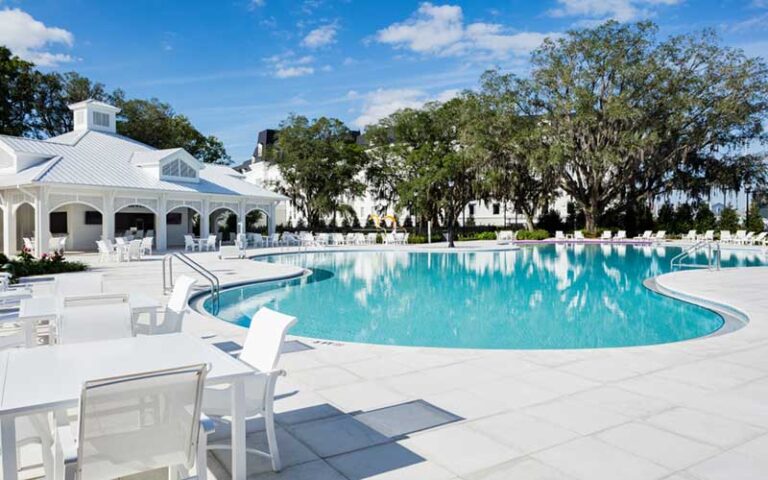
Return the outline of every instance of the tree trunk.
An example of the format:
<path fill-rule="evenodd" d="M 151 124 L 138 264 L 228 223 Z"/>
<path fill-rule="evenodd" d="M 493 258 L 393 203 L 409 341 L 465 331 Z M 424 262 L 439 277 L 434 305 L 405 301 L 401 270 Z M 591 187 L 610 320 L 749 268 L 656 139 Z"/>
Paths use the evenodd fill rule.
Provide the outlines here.
<path fill-rule="evenodd" d="M 532 214 L 527 214 L 526 212 L 526 228 L 528 231 L 532 231 L 535 229 L 534 222 L 534 218 Z"/>
<path fill-rule="evenodd" d="M 596 228 L 595 215 L 594 211 L 591 206 L 584 209 L 585 221 L 585 230 L 590 232 L 594 232 Z"/>

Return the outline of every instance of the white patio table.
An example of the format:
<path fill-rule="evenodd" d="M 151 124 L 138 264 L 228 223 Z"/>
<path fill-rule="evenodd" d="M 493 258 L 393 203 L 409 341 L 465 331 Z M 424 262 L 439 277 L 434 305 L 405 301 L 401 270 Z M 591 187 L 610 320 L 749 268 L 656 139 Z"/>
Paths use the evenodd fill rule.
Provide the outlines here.
<path fill-rule="evenodd" d="M 31 336 L 34 330 L 34 322 L 44 320 L 51 320 L 55 319 L 59 312 L 60 305 L 59 298 L 54 296 L 40 296 L 22 300 L 21 299 L 19 311 L 19 320 L 23 323 L 29 346 L 33 345 L 30 341 L 32 340 Z M 128 295 L 128 301 L 132 314 L 134 323 L 136 323 L 140 315 L 145 313 L 149 315 L 149 333 L 152 334 L 157 326 L 157 313 L 162 305 L 160 301 L 148 295 L 140 293 L 132 293 Z"/>
<path fill-rule="evenodd" d="M 15 417 L 40 412 L 46 412 L 77 407 L 83 383 L 89 380 L 204 363 L 211 365 L 205 384 L 232 384 L 232 428 L 231 432 L 232 452 L 232 479 L 241 480 L 246 478 L 246 444 L 244 379 L 253 374 L 253 370 L 244 363 L 195 337 L 182 333 L 155 336 L 143 336 L 113 340 L 0 351 L 0 441 L 2 446 L 3 480 L 17 480 Z"/>

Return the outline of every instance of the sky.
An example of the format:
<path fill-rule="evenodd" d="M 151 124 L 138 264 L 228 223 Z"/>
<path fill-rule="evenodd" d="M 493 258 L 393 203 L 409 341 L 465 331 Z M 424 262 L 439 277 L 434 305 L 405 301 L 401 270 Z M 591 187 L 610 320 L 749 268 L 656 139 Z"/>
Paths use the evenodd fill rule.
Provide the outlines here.
<path fill-rule="evenodd" d="M 483 0 L 442 2 L 351 0 L 220 0 L 214 1 L 0 0 L 0 42 L 22 57 L 36 63 L 41 70 L 76 71 L 110 88 L 122 88 L 129 97 L 158 98 L 189 118 L 204 133 L 219 136 L 236 164 L 249 159 L 259 130 L 277 127 L 290 113 L 341 118 L 352 128 L 361 128 L 402 107 L 417 107 L 429 100 L 447 100 L 463 89 L 476 87 L 479 74 L 493 66 L 525 76 L 530 52 L 545 38 L 612 18 L 623 22 L 650 19 L 657 23 L 662 37 L 709 28 L 716 29 L 725 44 L 744 49 L 748 55 L 768 58 L 768 0 Z"/>

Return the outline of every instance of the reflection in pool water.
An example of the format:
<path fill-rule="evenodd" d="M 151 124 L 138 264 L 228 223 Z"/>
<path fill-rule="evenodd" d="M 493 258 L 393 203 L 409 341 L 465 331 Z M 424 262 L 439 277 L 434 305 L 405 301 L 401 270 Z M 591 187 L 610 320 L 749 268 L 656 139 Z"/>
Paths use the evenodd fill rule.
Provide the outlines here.
<path fill-rule="evenodd" d="M 239 287 L 222 292 L 219 318 L 245 326 L 258 308 L 264 305 L 300 318 L 291 334 L 334 340 L 399 345 L 469 348 L 585 348 L 655 344 L 688 339 L 710 334 L 722 326 L 723 319 L 711 311 L 653 293 L 642 286 L 642 280 L 668 271 L 671 258 L 681 251 L 677 248 L 619 245 L 539 245 L 516 251 L 440 253 L 390 251 L 370 252 L 325 252 L 271 256 L 269 261 L 307 267 L 314 275 L 298 279 Z M 758 254 L 723 253 L 723 266 L 761 265 L 765 257 Z"/>

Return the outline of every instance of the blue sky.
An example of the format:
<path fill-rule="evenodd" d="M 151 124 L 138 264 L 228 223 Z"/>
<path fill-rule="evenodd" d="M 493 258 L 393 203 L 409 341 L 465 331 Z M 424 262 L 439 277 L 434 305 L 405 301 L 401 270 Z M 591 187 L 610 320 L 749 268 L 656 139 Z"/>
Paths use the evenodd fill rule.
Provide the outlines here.
<path fill-rule="evenodd" d="M 709 27 L 717 29 L 726 44 L 745 49 L 751 55 L 768 56 L 768 0 L 503 0 L 448 2 L 333 0 L 234 0 L 198 1 L 0 0 L 0 44 L 7 44 L 17 54 L 57 71 L 75 70 L 112 88 L 121 87 L 132 97 L 155 97 L 170 103 L 206 133 L 221 137 L 235 162 L 249 158 L 258 130 L 275 126 L 291 112 L 311 116 L 337 116 L 356 129 L 404 106 L 417 106 L 428 100 L 449 98 L 462 89 L 475 86 L 480 72 L 495 65 L 525 75 L 529 52 L 546 36 L 611 18 L 626 21 L 650 18 L 659 24 L 661 36 Z"/>

